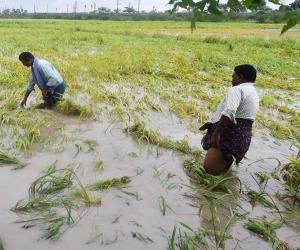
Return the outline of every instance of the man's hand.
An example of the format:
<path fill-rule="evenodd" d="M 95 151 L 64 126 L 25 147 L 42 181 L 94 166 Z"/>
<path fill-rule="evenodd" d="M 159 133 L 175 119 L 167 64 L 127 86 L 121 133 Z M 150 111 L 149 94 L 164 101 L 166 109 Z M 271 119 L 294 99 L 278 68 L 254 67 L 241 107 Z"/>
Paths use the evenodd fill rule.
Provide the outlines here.
<path fill-rule="evenodd" d="M 25 93 L 25 94 L 22 101 L 21 100 L 20 106 L 22 107 L 26 106 L 28 96 L 29 96 L 32 90 L 27 90 Z"/>
<path fill-rule="evenodd" d="M 23 99 L 20 104 L 21 107 L 25 107 L 27 102 L 27 99 Z"/>
<path fill-rule="evenodd" d="M 209 129 L 211 127 L 212 123 L 208 122 L 206 123 L 199 128 L 200 131 L 203 131 Z"/>
<path fill-rule="evenodd" d="M 43 97 L 47 97 L 48 93 L 48 89 L 43 89 L 42 92 Z"/>
<path fill-rule="evenodd" d="M 213 148 L 219 148 L 220 146 L 220 134 L 216 129 L 212 135 L 211 140 L 211 144 Z"/>

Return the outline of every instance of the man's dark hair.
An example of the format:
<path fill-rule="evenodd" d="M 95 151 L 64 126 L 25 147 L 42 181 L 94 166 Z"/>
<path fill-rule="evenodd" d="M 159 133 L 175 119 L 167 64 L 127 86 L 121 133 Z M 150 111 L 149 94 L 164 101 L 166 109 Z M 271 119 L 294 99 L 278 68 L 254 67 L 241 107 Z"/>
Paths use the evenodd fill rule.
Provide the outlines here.
<path fill-rule="evenodd" d="M 30 52 L 22 52 L 19 56 L 19 60 L 22 61 L 27 61 L 31 59 L 34 59 L 34 57 L 32 53 Z"/>
<path fill-rule="evenodd" d="M 257 72 L 255 68 L 252 65 L 248 64 L 242 64 L 244 65 L 239 65 L 234 68 L 235 73 L 238 75 L 243 77 L 243 81 L 244 80 L 251 82 L 255 82 L 257 74 Z"/>

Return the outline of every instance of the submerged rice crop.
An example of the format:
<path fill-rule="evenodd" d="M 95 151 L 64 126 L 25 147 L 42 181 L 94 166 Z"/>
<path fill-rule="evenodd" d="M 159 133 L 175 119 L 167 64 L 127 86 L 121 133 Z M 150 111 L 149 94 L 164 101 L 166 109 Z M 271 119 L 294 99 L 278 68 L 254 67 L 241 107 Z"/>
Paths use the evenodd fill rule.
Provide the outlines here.
<path fill-rule="evenodd" d="M 245 226 L 247 229 L 261 237 L 265 240 L 270 242 L 272 244 L 272 248 L 278 250 L 288 250 L 289 248 L 287 243 L 283 242 L 280 241 L 277 237 L 274 231 L 282 226 L 282 222 L 274 221 L 270 222 L 263 218 L 252 218 L 254 219 L 249 219 Z"/>
<path fill-rule="evenodd" d="M 65 230 L 76 222 L 72 214 L 77 213 L 82 203 L 89 206 L 92 205 L 97 205 L 101 203 L 101 198 L 96 199 L 91 197 L 83 186 L 74 172 L 70 169 L 66 169 L 56 170 L 56 162 L 47 168 L 44 175 L 33 182 L 29 189 L 29 194 L 27 199 L 18 201 L 12 209 L 12 211 L 26 215 L 28 219 L 23 219 L 17 223 L 23 223 L 25 228 L 29 228 L 41 224 L 46 224 L 48 225 L 42 237 L 45 239 L 58 239 Z M 77 196 L 73 195 L 75 188 L 77 191 Z M 78 186 L 73 186 L 76 182 Z"/>
<path fill-rule="evenodd" d="M 287 188 L 292 191 L 293 190 L 294 190 L 299 193 L 300 189 L 300 157 L 296 157 L 298 158 L 292 159 L 291 158 L 290 162 L 283 166 L 283 167 L 280 171 L 280 173 L 285 182 Z"/>
<path fill-rule="evenodd" d="M 172 141 L 170 138 L 162 136 L 157 132 L 150 129 L 146 128 L 145 124 L 140 122 L 136 122 L 133 126 L 127 128 L 126 131 L 139 140 L 142 141 L 161 147 L 179 152 L 186 154 L 191 155 L 197 158 L 199 158 L 200 157 L 202 153 L 199 149 L 190 147 L 187 141 L 183 139 L 184 140 L 176 141 Z"/>
<path fill-rule="evenodd" d="M 229 170 L 225 175 L 221 176 L 213 176 L 208 174 L 200 163 L 199 160 L 186 160 L 184 163 L 184 167 L 188 175 L 192 180 L 195 183 L 209 191 L 221 191 L 226 192 L 232 194 L 233 192 L 230 187 L 225 184 L 227 183 L 234 180 L 240 181 L 237 176 L 231 175 Z"/>
<path fill-rule="evenodd" d="M 93 191 L 97 191 L 106 190 L 115 187 L 120 187 L 124 186 L 129 183 L 131 182 L 131 178 L 127 176 L 124 176 L 120 178 L 115 178 L 102 181 L 97 181 L 96 183 L 89 185 L 89 189 Z"/>
<path fill-rule="evenodd" d="M 82 118 L 85 118 L 91 116 L 92 112 L 91 107 L 88 105 L 80 105 L 74 102 L 71 97 L 64 97 L 59 103 L 56 107 L 56 111 L 57 110 L 65 114 L 70 115 L 78 116 Z"/>
<path fill-rule="evenodd" d="M 25 167 L 26 165 L 26 163 L 24 163 L 17 159 L 17 158 L 6 153 L 0 149 L 0 167 L 2 166 L 9 165 L 13 166 L 13 169 L 20 169 Z"/>

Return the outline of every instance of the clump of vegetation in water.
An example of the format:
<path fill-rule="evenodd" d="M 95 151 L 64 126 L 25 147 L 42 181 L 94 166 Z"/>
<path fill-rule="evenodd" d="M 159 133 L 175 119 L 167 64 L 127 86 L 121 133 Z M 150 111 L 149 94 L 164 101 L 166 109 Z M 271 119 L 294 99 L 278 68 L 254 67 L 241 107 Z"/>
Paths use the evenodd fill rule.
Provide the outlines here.
<path fill-rule="evenodd" d="M 90 185 L 89 188 L 89 189 L 93 191 L 106 190 L 110 188 L 117 187 L 121 187 L 131 182 L 131 178 L 127 176 L 124 176 L 120 178 L 115 178 L 107 180 L 101 181 L 99 181 L 95 183 Z"/>
<path fill-rule="evenodd" d="M 285 242 L 281 242 L 277 237 L 275 233 L 275 230 L 280 228 L 282 226 L 282 222 L 274 221 L 270 222 L 263 218 L 255 218 L 251 219 L 251 217 L 245 225 L 245 228 L 256 234 L 265 240 L 270 242 L 272 244 L 272 248 L 278 250 L 288 250 L 289 248 L 287 243 Z"/>
<path fill-rule="evenodd" d="M 233 191 L 225 184 L 228 182 L 232 180 L 236 180 L 240 181 L 237 176 L 231 175 L 229 171 L 224 175 L 218 176 L 213 176 L 208 174 L 198 160 L 186 160 L 184 163 L 184 167 L 188 175 L 192 180 L 195 183 L 201 187 L 209 191 L 214 191 L 214 190 L 227 192 L 228 193 L 233 193 Z"/>
<path fill-rule="evenodd" d="M 245 194 L 248 196 L 253 207 L 258 203 L 265 207 L 270 208 L 275 208 L 275 206 L 272 201 L 269 200 L 266 193 L 262 192 L 257 192 L 254 190 L 250 190 Z"/>
<path fill-rule="evenodd" d="M 280 171 L 281 175 L 285 182 L 287 188 L 291 191 L 293 190 L 298 191 L 300 190 L 300 154 L 297 158 L 293 159 L 290 160 L 290 162 L 283 166 L 283 167 Z"/>
<path fill-rule="evenodd" d="M 25 167 L 26 165 L 26 164 L 17 159 L 17 158 L 6 153 L 0 149 L 0 166 L 8 165 L 12 165 L 13 167 L 13 169 L 20 169 Z"/>
<path fill-rule="evenodd" d="M 80 116 L 81 118 L 85 118 L 91 116 L 92 112 L 91 107 L 88 105 L 80 105 L 74 102 L 71 98 L 72 97 L 64 97 L 58 104 L 55 108 L 59 111 L 68 115 Z"/>
<path fill-rule="evenodd" d="M 58 239 L 65 230 L 72 225 L 75 221 L 72 214 L 77 211 L 81 203 L 88 206 L 100 204 L 102 199 L 91 197 L 78 179 L 73 170 L 67 169 L 56 170 L 56 164 L 54 163 L 48 167 L 45 174 L 32 183 L 29 189 L 29 195 L 27 199 L 21 200 L 12 208 L 12 211 L 29 216 L 27 219 L 23 219 L 18 222 L 23 224 L 23 228 L 29 228 L 41 224 L 47 224 L 48 226 L 45 232 L 41 237 L 45 239 Z M 77 196 L 73 195 L 72 188 L 77 190 Z M 74 187 L 74 183 L 77 183 L 78 187 Z"/>
<path fill-rule="evenodd" d="M 279 174 L 282 178 L 284 182 L 286 190 L 289 192 L 281 197 L 282 198 L 286 199 L 287 197 L 290 202 L 291 200 L 294 206 L 297 202 L 300 202 L 300 152 L 299 152 L 297 157 L 293 159 L 292 159 L 280 169 Z"/>
<path fill-rule="evenodd" d="M 132 135 L 139 140 L 168 149 L 194 156 L 195 158 L 199 158 L 200 157 L 202 153 L 199 149 L 195 148 L 191 148 L 186 140 L 177 141 L 173 142 L 170 138 L 162 136 L 157 132 L 150 129 L 146 128 L 145 124 L 141 122 L 137 122 L 132 126 L 127 128 L 126 131 Z"/>

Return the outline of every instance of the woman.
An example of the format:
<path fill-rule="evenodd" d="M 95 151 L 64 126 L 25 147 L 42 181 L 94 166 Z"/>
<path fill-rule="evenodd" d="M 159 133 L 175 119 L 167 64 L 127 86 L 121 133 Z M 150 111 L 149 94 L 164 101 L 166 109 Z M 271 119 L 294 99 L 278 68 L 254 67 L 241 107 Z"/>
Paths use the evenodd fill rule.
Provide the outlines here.
<path fill-rule="evenodd" d="M 204 160 L 204 169 L 210 174 L 215 175 L 219 175 L 227 171 L 235 160 L 237 164 L 242 160 L 249 148 L 252 134 L 252 125 L 259 107 L 259 98 L 254 85 L 256 78 L 256 69 L 251 65 L 246 64 L 235 67 L 232 77 L 232 87 L 229 89 L 227 94 L 219 105 L 217 110 L 210 122 L 203 125 L 200 130 L 208 130 L 202 141 L 202 145 L 204 149 L 208 151 Z"/>

